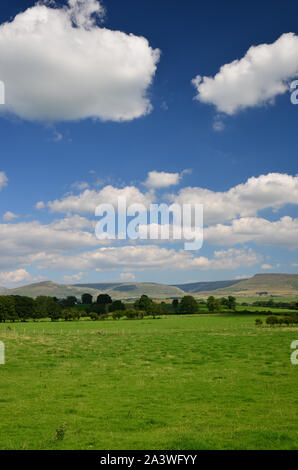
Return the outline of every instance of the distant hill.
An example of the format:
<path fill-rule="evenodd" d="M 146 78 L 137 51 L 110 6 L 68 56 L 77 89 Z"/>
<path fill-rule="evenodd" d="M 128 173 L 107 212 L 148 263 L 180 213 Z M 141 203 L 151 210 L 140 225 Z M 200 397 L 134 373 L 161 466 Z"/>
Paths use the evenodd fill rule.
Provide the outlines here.
<path fill-rule="evenodd" d="M 62 298 L 69 296 L 81 297 L 83 293 L 90 293 L 94 298 L 103 293 L 108 293 L 114 300 L 121 299 L 126 300 L 139 298 L 141 295 L 145 294 L 154 299 L 165 299 L 180 298 L 187 293 L 195 296 L 206 297 L 210 295 L 221 296 L 235 295 L 236 296 L 255 296 L 259 295 L 270 296 L 294 296 L 298 297 L 298 274 L 257 274 L 251 278 L 242 280 L 219 281 L 209 282 L 202 282 L 174 285 L 167 285 L 155 283 L 124 283 L 118 282 L 112 283 L 89 283 L 72 285 L 58 284 L 51 281 L 41 282 L 12 289 L 7 289 L 0 286 L 0 294 L 5 295 L 22 295 L 35 298 L 40 295 Z"/>
<path fill-rule="evenodd" d="M 67 285 L 61 284 L 57 284 L 51 281 L 45 281 L 12 289 L 5 289 L 4 294 L 11 295 L 22 295 L 35 298 L 38 296 L 42 295 L 60 298 L 65 298 L 68 296 L 75 296 L 79 298 L 85 293 L 89 293 L 95 298 L 102 293 L 107 293 L 114 299 L 133 299 L 138 298 L 144 294 L 156 299 L 160 299 L 176 297 L 182 297 L 185 293 L 184 291 L 176 287 L 153 283 L 104 283 Z"/>
<path fill-rule="evenodd" d="M 214 290 L 212 295 L 221 296 L 231 295 L 242 296 L 254 296 L 258 295 L 271 296 L 269 295 L 278 296 L 298 296 L 298 274 L 283 274 L 270 273 L 266 274 L 257 274 L 249 279 L 243 280 L 231 286 Z M 206 290 L 206 296 L 208 293 Z"/>
<path fill-rule="evenodd" d="M 181 289 L 185 292 L 194 294 L 197 293 L 207 291 L 212 291 L 218 289 L 220 289 L 232 286 L 239 283 L 244 280 L 228 280 L 226 281 L 217 281 L 203 282 L 199 282 L 184 284 L 175 285 L 175 287 L 177 287 Z"/>
<path fill-rule="evenodd" d="M 115 282 L 113 283 L 90 283 L 74 284 L 74 286 L 79 287 L 83 287 L 92 288 L 96 290 L 105 291 L 111 288 L 123 285 L 123 283 L 119 282 Z"/>
<path fill-rule="evenodd" d="M 98 295 L 99 291 L 92 289 L 80 288 L 75 286 L 69 285 L 57 284 L 51 281 L 46 281 L 44 282 L 36 283 L 13 289 L 6 290 L 6 293 L 10 295 L 22 295 L 35 298 L 36 297 L 42 295 L 60 298 L 64 298 L 68 296 L 76 296 L 78 299 L 84 293 L 89 293 L 94 296 Z"/>
<path fill-rule="evenodd" d="M 155 299 L 159 299 L 181 297 L 185 295 L 185 291 L 184 291 L 178 287 L 154 283 L 97 283 L 93 284 L 92 283 L 88 284 L 76 284 L 76 287 L 92 288 L 108 294 L 114 299 L 131 299 L 138 298 L 142 295 L 147 295 Z"/>

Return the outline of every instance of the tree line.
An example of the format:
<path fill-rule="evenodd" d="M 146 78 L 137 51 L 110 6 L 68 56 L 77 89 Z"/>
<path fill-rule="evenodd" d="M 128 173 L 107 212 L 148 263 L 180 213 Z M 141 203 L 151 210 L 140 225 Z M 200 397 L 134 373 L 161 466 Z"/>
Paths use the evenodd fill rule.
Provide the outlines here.
<path fill-rule="evenodd" d="M 228 311 L 235 312 L 237 308 L 236 298 L 232 296 L 217 298 L 213 296 L 209 296 L 207 300 L 196 300 L 192 295 L 187 295 L 180 299 L 173 299 L 171 303 L 163 302 L 155 302 L 146 295 L 143 295 L 133 303 L 125 303 L 120 300 L 114 300 L 107 294 L 101 294 L 94 300 L 91 294 L 85 292 L 79 301 L 75 296 L 70 296 L 65 299 L 59 299 L 55 297 L 43 296 L 39 296 L 35 299 L 25 296 L 0 296 L 0 322 L 10 321 L 12 322 L 21 321 L 49 319 L 52 321 L 57 321 L 62 320 L 66 321 L 77 320 L 84 317 L 93 320 L 103 320 L 109 318 L 116 320 L 126 316 L 127 319 L 142 318 L 145 316 L 150 316 L 154 318 L 164 315 L 178 314 L 221 313 Z M 240 313 L 250 313 L 271 314 L 271 312 L 252 312 L 245 310 Z"/>
<path fill-rule="evenodd" d="M 114 300 L 107 294 L 99 294 L 94 302 L 92 295 L 86 293 L 82 295 L 80 302 L 75 296 L 70 296 L 65 299 L 59 299 L 55 297 L 43 296 L 39 296 L 35 299 L 25 296 L 0 296 L 0 322 L 10 321 L 13 322 L 17 321 L 38 320 L 49 318 L 53 321 L 57 321 L 61 319 L 67 321 L 74 320 L 78 320 L 82 317 L 88 317 L 93 320 L 109 318 L 117 319 L 124 317 L 131 319 L 134 318 L 142 318 L 146 315 L 154 318 L 162 315 L 171 314 L 191 314 L 202 313 L 205 308 L 210 312 L 214 312 L 221 311 L 223 306 L 232 310 L 236 310 L 236 303 L 235 298 L 229 297 L 226 299 L 216 299 L 210 296 L 206 302 L 198 302 L 193 296 L 189 295 L 184 296 L 181 300 L 175 298 L 172 303 L 160 302 L 162 303 L 155 302 L 146 295 L 143 295 L 132 304 L 127 304 L 120 300 Z"/>

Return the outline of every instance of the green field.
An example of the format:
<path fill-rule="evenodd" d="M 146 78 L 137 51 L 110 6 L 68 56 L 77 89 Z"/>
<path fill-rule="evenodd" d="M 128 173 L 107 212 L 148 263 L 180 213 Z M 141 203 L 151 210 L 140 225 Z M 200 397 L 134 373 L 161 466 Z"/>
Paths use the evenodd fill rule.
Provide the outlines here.
<path fill-rule="evenodd" d="M 158 319 L 108 321 L 52 322 L 0 324 L 0 339 L 6 345 L 6 365 L 0 365 L 0 449 L 155 449 L 178 450 L 203 449 L 298 449 L 297 422 L 298 399 L 297 386 L 298 367 L 290 364 L 291 341 L 298 339 L 298 327 L 255 327 L 255 315 L 226 315 L 175 316 Z M 56 429 L 65 424 L 65 433 L 58 441 Z"/>

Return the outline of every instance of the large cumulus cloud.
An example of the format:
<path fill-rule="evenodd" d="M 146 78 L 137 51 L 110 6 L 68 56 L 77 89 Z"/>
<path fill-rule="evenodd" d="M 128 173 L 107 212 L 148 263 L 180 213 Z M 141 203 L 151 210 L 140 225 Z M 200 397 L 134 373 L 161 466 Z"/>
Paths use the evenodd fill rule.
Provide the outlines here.
<path fill-rule="evenodd" d="M 6 85 L 6 106 L 1 108 L 25 119 L 46 121 L 83 119 L 91 117 L 103 120 L 126 121 L 145 115 L 153 109 L 147 95 L 148 87 L 152 84 L 160 52 L 151 48 L 146 38 L 107 29 L 98 24 L 97 17 L 103 15 L 103 8 L 97 0 L 68 0 L 68 7 L 56 8 L 46 4 L 39 3 L 16 16 L 13 20 L 0 26 L 0 78 Z"/>
<path fill-rule="evenodd" d="M 272 44 L 262 44 L 250 47 L 245 56 L 239 60 L 235 60 L 222 66 L 217 74 L 213 77 L 203 76 L 199 75 L 193 79 L 193 83 L 196 88 L 198 93 L 196 99 L 202 102 L 215 105 L 218 111 L 231 115 L 243 109 L 250 107 L 260 106 L 268 103 L 272 103 L 277 96 L 285 93 L 289 88 L 289 80 L 296 77 L 298 70 L 298 36 L 293 33 L 284 34 Z"/>

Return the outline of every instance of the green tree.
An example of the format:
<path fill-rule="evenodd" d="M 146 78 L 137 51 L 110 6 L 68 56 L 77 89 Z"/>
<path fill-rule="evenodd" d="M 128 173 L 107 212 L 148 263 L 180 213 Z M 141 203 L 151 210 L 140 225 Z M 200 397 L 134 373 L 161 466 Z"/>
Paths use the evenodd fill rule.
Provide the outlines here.
<path fill-rule="evenodd" d="M 124 311 L 125 309 L 125 305 L 121 300 L 117 300 L 113 302 L 109 306 L 109 310 L 110 312 L 119 311 Z"/>
<path fill-rule="evenodd" d="M 142 295 L 140 299 L 136 301 L 134 305 L 136 309 L 142 310 L 146 312 L 148 314 L 152 306 L 152 300 L 146 295 Z"/>
<path fill-rule="evenodd" d="M 79 320 L 80 316 L 80 312 L 78 309 L 74 308 L 70 308 L 62 310 L 61 315 L 62 318 L 66 321 Z"/>
<path fill-rule="evenodd" d="M 134 309 L 130 308 L 125 311 L 125 314 L 128 319 L 133 319 L 137 317 L 138 316 L 138 312 Z"/>
<path fill-rule="evenodd" d="M 74 306 L 77 302 L 77 298 L 74 296 L 69 296 L 66 298 L 66 302 L 69 307 L 70 307 Z"/>
<path fill-rule="evenodd" d="M 220 298 L 221 305 L 226 307 L 229 308 L 229 302 L 228 298 L 224 297 Z"/>
<path fill-rule="evenodd" d="M 62 318 L 61 315 L 61 306 L 58 304 L 56 304 L 56 308 L 50 309 L 48 313 L 48 317 L 50 318 L 52 322 L 59 321 L 60 318 Z"/>
<path fill-rule="evenodd" d="M 72 319 L 71 309 L 67 308 L 69 309 L 63 309 L 61 312 L 61 318 L 66 321 L 71 321 Z"/>
<path fill-rule="evenodd" d="M 65 299 L 62 299 L 60 302 L 62 309 L 70 308 L 75 306 L 76 303 L 77 305 L 77 298 L 74 296 L 69 296 Z"/>
<path fill-rule="evenodd" d="M 209 296 L 207 300 L 207 307 L 208 311 L 212 313 L 215 312 L 219 312 L 221 309 L 221 303 L 219 299 L 217 299 L 213 296 Z"/>
<path fill-rule="evenodd" d="M 124 311 L 120 310 L 122 311 L 113 311 L 112 316 L 112 317 L 114 320 L 118 320 L 125 315 Z"/>
<path fill-rule="evenodd" d="M 93 301 L 93 296 L 91 294 L 87 293 L 86 293 L 81 296 L 82 304 L 86 304 L 91 305 Z"/>
<path fill-rule="evenodd" d="M 8 296 L 0 296 L 0 322 L 4 322 L 8 320 L 13 321 L 15 321 L 17 318 L 14 301 L 12 297 Z"/>
<path fill-rule="evenodd" d="M 33 299 L 29 297 L 23 296 L 13 296 L 14 301 L 15 305 L 15 310 L 19 319 L 24 322 L 31 318 L 35 318 L 35 303 Z"/>
<path fill-rule="evenodd" d="M 60 317 L 61 307 L 53 298 L 48 298 L 47 305 L 47 317 L 48 317 L 52 319 L 52 317 Z"/>
<path fill-rule="evenodd" d="M 183 297 L 180 303 L 179 309 L 180 313 L 191 314 L 199 313 L 198 312 L 198 304 L 194 297 L 189 295 Z"/>
<path fill-rule="evenodd" d="M 92 312 L 99 314 L 97 315 L 102 315 L 107 313 L 108 308 L 108 304 L 102 304 L 94 303 L 96 304 L 92 304 L 91 311 L 92 309 Z"/>
<path fill-rule="evenodd" d="M 269 326 L 273 326 L 277 324 L 278 324 L 278 318 L 275 316 L 271 316 L 273 315 L 269 316 L 268 316 L 266 320 L 266 324 L 271 325 Z"/>
<path fill-rule="evenodd" d="M 46 318 L 48 315 L 48 299 L 50 298 L 52 301 L 52 298 L 46 296 L 38 296 L 35 300 L 35 318 Z"/>
<path fill-rule="evenodd" d="M 107 305 L 112 303 L 112 301 L 111 297 L 107 294 L 100 294 L 97 298 L 97 304 L 102 305 Z"/>
<path fill-rule="evenodd" d="M 164 305 L 154 302 L 152 302 L 149 309 L 147 313 L 153 317 L 154 318 L 158 317 L 167 313 L 167 311 Z"/>
<path fill-rule="evenodd" d="M 52 313 L 55 317 L 55 313 L 59 314 L 61 307 L 54 299 L 53 297 L 45 296 L 38 296 L 35 300 L 35 318 L 50 318 Z"/>
<path fill-rule="evenodd" d="M 98 313 L 94 312 L 90 312 L 89 316 L 93 322 L 94 321 L 95 321 L 99 319 L 99 317 Z"/>
<path fill-rule="evenodd" d="M 236 298 L 232 296 L 228 296 L 228 305 L 227 305 L 229 309 L 235 311 L 236 309 Z"/>

